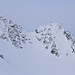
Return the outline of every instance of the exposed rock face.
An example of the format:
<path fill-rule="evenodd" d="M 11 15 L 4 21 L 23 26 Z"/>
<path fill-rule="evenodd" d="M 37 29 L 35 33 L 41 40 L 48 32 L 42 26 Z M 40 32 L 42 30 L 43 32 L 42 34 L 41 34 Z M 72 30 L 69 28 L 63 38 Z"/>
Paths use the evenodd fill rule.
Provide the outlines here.
<path fill-rule="evenodd" d="M 13 45 L 19 48 L 23 48 L 22 45 L 22 43 L 24 43 L 24 45 L 27 40 L 26 35 L 23 31 L 22 27 L 16 24 L 15 24 L 10 20 L 5 19 L 4 17 L 0 17 L 0 32 L 1 30 L 0 34 L 0 38 L 5 39 L 3 40 L 11 41 Z"/>
<path fill-rule="evenodd" d="M 53 23 L 51 22 L 50 24 L 42 26 L 39 28 L 35 30 L 36 34 L 36 36 L 37 40 L 41 42 L 45 45 L 45 49 L 49 49 L 47 48 L 51 47 L 51 53 L 56 55 L 57 56 L 58 56 L 62 53 L 59 53 L 59 49 L 60 51 L 59 47 L 60 47 L 59 44 L 61 45 L 62 46 L 64 45 L 62 43 L 63 41 L 65 44 L 64 48 L 65 48 L 66 44 L 65 42 L 66 42 L 71 45 L 70 46 L 70 47 L 73 53 L 74 51 L 75 53 L 75 41 L 74 37 L 70 34 L 70 32 L 63 29 L 59 24 L 55 23 Z M 64 39 L 62 41 L 62 39 L 63 37 Z M 59 43 L 58 45 L 58 40 L 59 42 Z M 58 47 L 57 48 L 57 46 L 58 46 Z M 62 37 L 62 38 L 61 38 L 61 37 Z"/>

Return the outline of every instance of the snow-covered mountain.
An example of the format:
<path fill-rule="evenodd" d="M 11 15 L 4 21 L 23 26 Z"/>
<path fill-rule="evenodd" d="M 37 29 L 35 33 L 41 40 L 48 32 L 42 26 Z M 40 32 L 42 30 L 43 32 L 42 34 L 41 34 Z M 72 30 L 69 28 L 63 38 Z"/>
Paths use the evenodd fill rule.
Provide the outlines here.
<path fill-rule="evenodd" d="M 74 67 L 75 59 L 75 40 L 73 36 L 73 35 L 70 34 L 70 32 L 63 29 L 60 24 L 54 22 L 50 22 L 48 25 L 44 25 L 34 30 L 36 31 L 29 33 L 25 32 L 23 28 L 22 27 L 18 25 L 13 23 L 11 20 L 7 20 L 7 19 L 1 16 L 0 17 L 0 74 L 3 75 L 75 75 L 75 70 L 74 72 L 75 66 Z"/>

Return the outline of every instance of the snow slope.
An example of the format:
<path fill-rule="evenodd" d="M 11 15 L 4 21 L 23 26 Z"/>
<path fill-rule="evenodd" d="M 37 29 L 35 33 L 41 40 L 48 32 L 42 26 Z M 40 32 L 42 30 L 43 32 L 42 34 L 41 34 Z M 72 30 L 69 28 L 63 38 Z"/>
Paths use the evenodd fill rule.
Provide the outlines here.
<path fill-rule="evenodd" d="M 75 57 L 75 42 L 74 38 L 69 32 L 65 30 L 57 23 L 51 22 L 50 24 L 46 25 L 44 25 L 34 30 L 36 31 L 29 33 L 23 31 L 22 27 L 19 26 L 14 24 L 12 21 L 8 20 L 3 17 L 0 17 L 0 75 L 75 75 Z"/>

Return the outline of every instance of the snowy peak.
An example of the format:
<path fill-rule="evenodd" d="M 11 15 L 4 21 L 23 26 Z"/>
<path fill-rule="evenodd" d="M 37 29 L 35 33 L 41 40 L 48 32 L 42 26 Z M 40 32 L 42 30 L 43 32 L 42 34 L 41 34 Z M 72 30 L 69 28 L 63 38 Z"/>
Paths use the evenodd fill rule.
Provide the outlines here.
<path fill-rule="evenodd" d="M 67 31 L 63 28 L 62 28 L 60 24 L 52 22 L 46 25 L 44 25 L 38 28 L 33 32 L 29 33 L 24 32 L 24 31 L 21 26 L 18 25 L 13 23 L 11 20 L 7 20 L 6 18 L 2 17 L 0 17 L 0 74 L 3 75 L 74 75 L 75 65 L 74 67 L 75 61 L 75 40 L 73 36 L 71 35 L 69 31 Z"/>
<path fill-rule="evenodd" d="M 46 47 L 44 48 L 47 49 L 49 48 L 52 54 L 56 54 L 54 55 L 59 56 L 64 53 L 66 55 L 70 54 L 69 53 L 68 50 L 72 52 L 71 53 L 75 51 L 75 45 L 74 41 L 75 43 L 74 37 L 70 34 L 71 33 L 63 29 L 60 25 L 60 24 L 52 22 L 50 24 L 42 26 L 39 28 L 35 30 L 36 34 L 36 37 L 39 42 L 44 43 L 42 44 Z"/>
<path fill-rule="evenodd" d="M 7 20 L 6 18 L 2 17 L 0 17 L 0 38 L 2 38 L 4 40 L 11 41 L 14 46 L 18 48 L 23 48 L 22 44 L 26 44 L 24 43 L 28 40 L 31 40 L 26 37 L 26 32 L 25 34 L 21 26 L 18 25 L 13 23 L 11 20 Z"/>

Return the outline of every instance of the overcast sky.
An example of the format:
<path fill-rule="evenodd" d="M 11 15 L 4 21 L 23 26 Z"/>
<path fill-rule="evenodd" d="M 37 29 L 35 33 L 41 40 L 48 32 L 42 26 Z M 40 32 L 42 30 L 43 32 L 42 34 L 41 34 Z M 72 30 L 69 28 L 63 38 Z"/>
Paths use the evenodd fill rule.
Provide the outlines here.
<path fill-rule="evenodd" d="M 33 31 L 37 28 L 42 25 L 46 25 L 47 24 L 51 21 L 57 22 L 57 23 L 61 24 L 62 27 L 69 31 L 75 36 L 75 32 L 74 34 L 75 30 L 75 0 L 0 0 L 0 15 L 6 17 L 8 19 L 10 19 L 15 23 L 22 26 L 25 30 L 25 31 L 29 32 Z"/>

